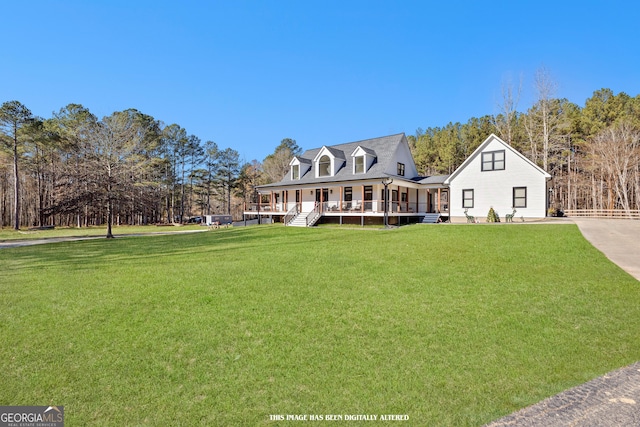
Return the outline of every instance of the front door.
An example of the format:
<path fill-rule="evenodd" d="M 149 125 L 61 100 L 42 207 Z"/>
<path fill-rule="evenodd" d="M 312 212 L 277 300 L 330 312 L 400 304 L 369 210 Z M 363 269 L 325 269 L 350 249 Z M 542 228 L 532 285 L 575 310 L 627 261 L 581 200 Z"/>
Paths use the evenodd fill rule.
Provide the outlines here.
<path fill-rule="evenodd" d="M 397 212 L 398 210 L 398 190 L 396 189 L 394 190 L 392 190 L 392 197 L 390 210 L 393 212 Z"/>
<path fill-rule="evenodd" d="M 320 205 L 322 210 L 327 206 L 327 203 L 329 194 L 329 190 L 328 188 L 324 188 L 322 189 L 316 189 L 316 193 L 315 194 L 316 198 L 316 202 Z"/>

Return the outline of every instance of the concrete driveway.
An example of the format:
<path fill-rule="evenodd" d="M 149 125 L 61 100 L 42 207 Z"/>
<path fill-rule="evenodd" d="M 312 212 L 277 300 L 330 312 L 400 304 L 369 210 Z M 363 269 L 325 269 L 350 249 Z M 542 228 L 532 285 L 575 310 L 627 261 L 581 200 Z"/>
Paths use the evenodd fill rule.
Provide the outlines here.
<path fill-rule="evenodd" d="M 638 280 L 640 280 L 640 221 L 636 220 L 612 219 L 582 218 L 570 218 L 579 228 L 584 237 L 594 246 L 602 252 L 611 260 Z"/>

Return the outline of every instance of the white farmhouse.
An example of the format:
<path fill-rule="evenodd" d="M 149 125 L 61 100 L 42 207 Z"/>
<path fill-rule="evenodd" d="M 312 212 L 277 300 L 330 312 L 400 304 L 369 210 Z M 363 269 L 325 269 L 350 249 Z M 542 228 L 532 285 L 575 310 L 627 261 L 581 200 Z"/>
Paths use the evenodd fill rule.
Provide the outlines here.
<path fill-rule="evenodd" d="M 319 223 L 358 224 L 399 224 L 417 222 L 455 221 L 464 220 L 465 212 L 478 218 L 485 218 L 491 206 L 503 217 L 516 209 L 518 218 L 540 218 L 546 215 L 546 181 L 550 178 L 548 174 L 493 134 L 487 138 L 469 158 L 450 176 L 419 177 L 405 134 L 398 134 L 383 137 L 311 149 L 291 159 L 289 171 L 280 182 L 257 187 L 259 195 L 256 202 L 245 207 L 245 218 L 253 216 L 264 217 L 290 225 L 310 226 Z"/>

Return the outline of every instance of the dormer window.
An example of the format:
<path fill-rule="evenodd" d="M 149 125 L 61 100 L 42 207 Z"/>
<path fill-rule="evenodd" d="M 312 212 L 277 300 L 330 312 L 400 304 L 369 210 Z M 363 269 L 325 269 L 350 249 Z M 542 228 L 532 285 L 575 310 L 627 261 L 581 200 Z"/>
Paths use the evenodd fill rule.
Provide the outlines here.
<path fill-rule="evenodd" d="M 397 175 L 402 176 L 406 175 L 405 174 L 405 164 L 403 163 L 398 162 L 397 165 Z"/>
<path fill-rule="evenodd" d="M 299 180 L 304 177 L 307 172 L 311 167 L 311 161 L 307 159 L 300 157 L 295 156 L 289 164 L 290 168 L 290 180 Z"/>
<path fill-rule="evenodd" d="M 329 156 L 328 155 L 324 155 L 319 159 L 318 164 L 318 176 L 331 176 L 331 160 Z"/>
<path fill-rule="evenodd" d="M 313 159 L 315 174 L 315 178 L 326 177 L 334 177 L 344 165 L 346 161 L 345 160 L 344 153 L 340 150 L 333 148 L 323 146 Z"/>
<path fill-rule="evenodd" d="M 351 153 L 353 168 L 352 174 L 363 174 L 367 172 L 376 161 L 376 154 L 373 150 L 359 146 Z"/>

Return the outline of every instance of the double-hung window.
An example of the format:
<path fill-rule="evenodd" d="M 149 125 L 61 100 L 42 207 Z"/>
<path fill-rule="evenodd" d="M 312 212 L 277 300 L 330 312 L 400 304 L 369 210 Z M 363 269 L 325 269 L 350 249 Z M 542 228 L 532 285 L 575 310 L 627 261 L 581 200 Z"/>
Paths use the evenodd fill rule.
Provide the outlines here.
<path fill-rule="evenodd" d="M 505 150 L 500 150 L 498 151 L 483 152 L 481 159 L 482 164 L 481 169 L 483 171 L 488 171 L 505 170 Z"/>
<path fill-rule="evenodd" d="M 527 208 L 527 187 L 513 187 L 513 208 Z"/>
<path fill-rule="evenodd" d="M 300 177 L 300 166 L 298 165 L 293 165 L 292 168 L 291 172 L 292 176 L 291 175 L 292 180 L 298 180 Z"/>
<path fill-rule="evenodd" d="M 405 174 L 405 164 L 403 163 L 398 162 L 397 165 L 397 175 L 402 176 L 406 175 Z"/>
<path fill-rule="evenodd" d="M 474 190 L 472 189 L 463 189 L 462 192 L 462 207 L 465 208 L 473 208 L 474 206 Z"/>
<path fill-rule="evenodd" d="M 365 160 L 364 156 L 356 156 L 354 159 L 354 173 L 357 174 L 364 173 L 365 171 L 365 164 L 364 160 Z"/>

